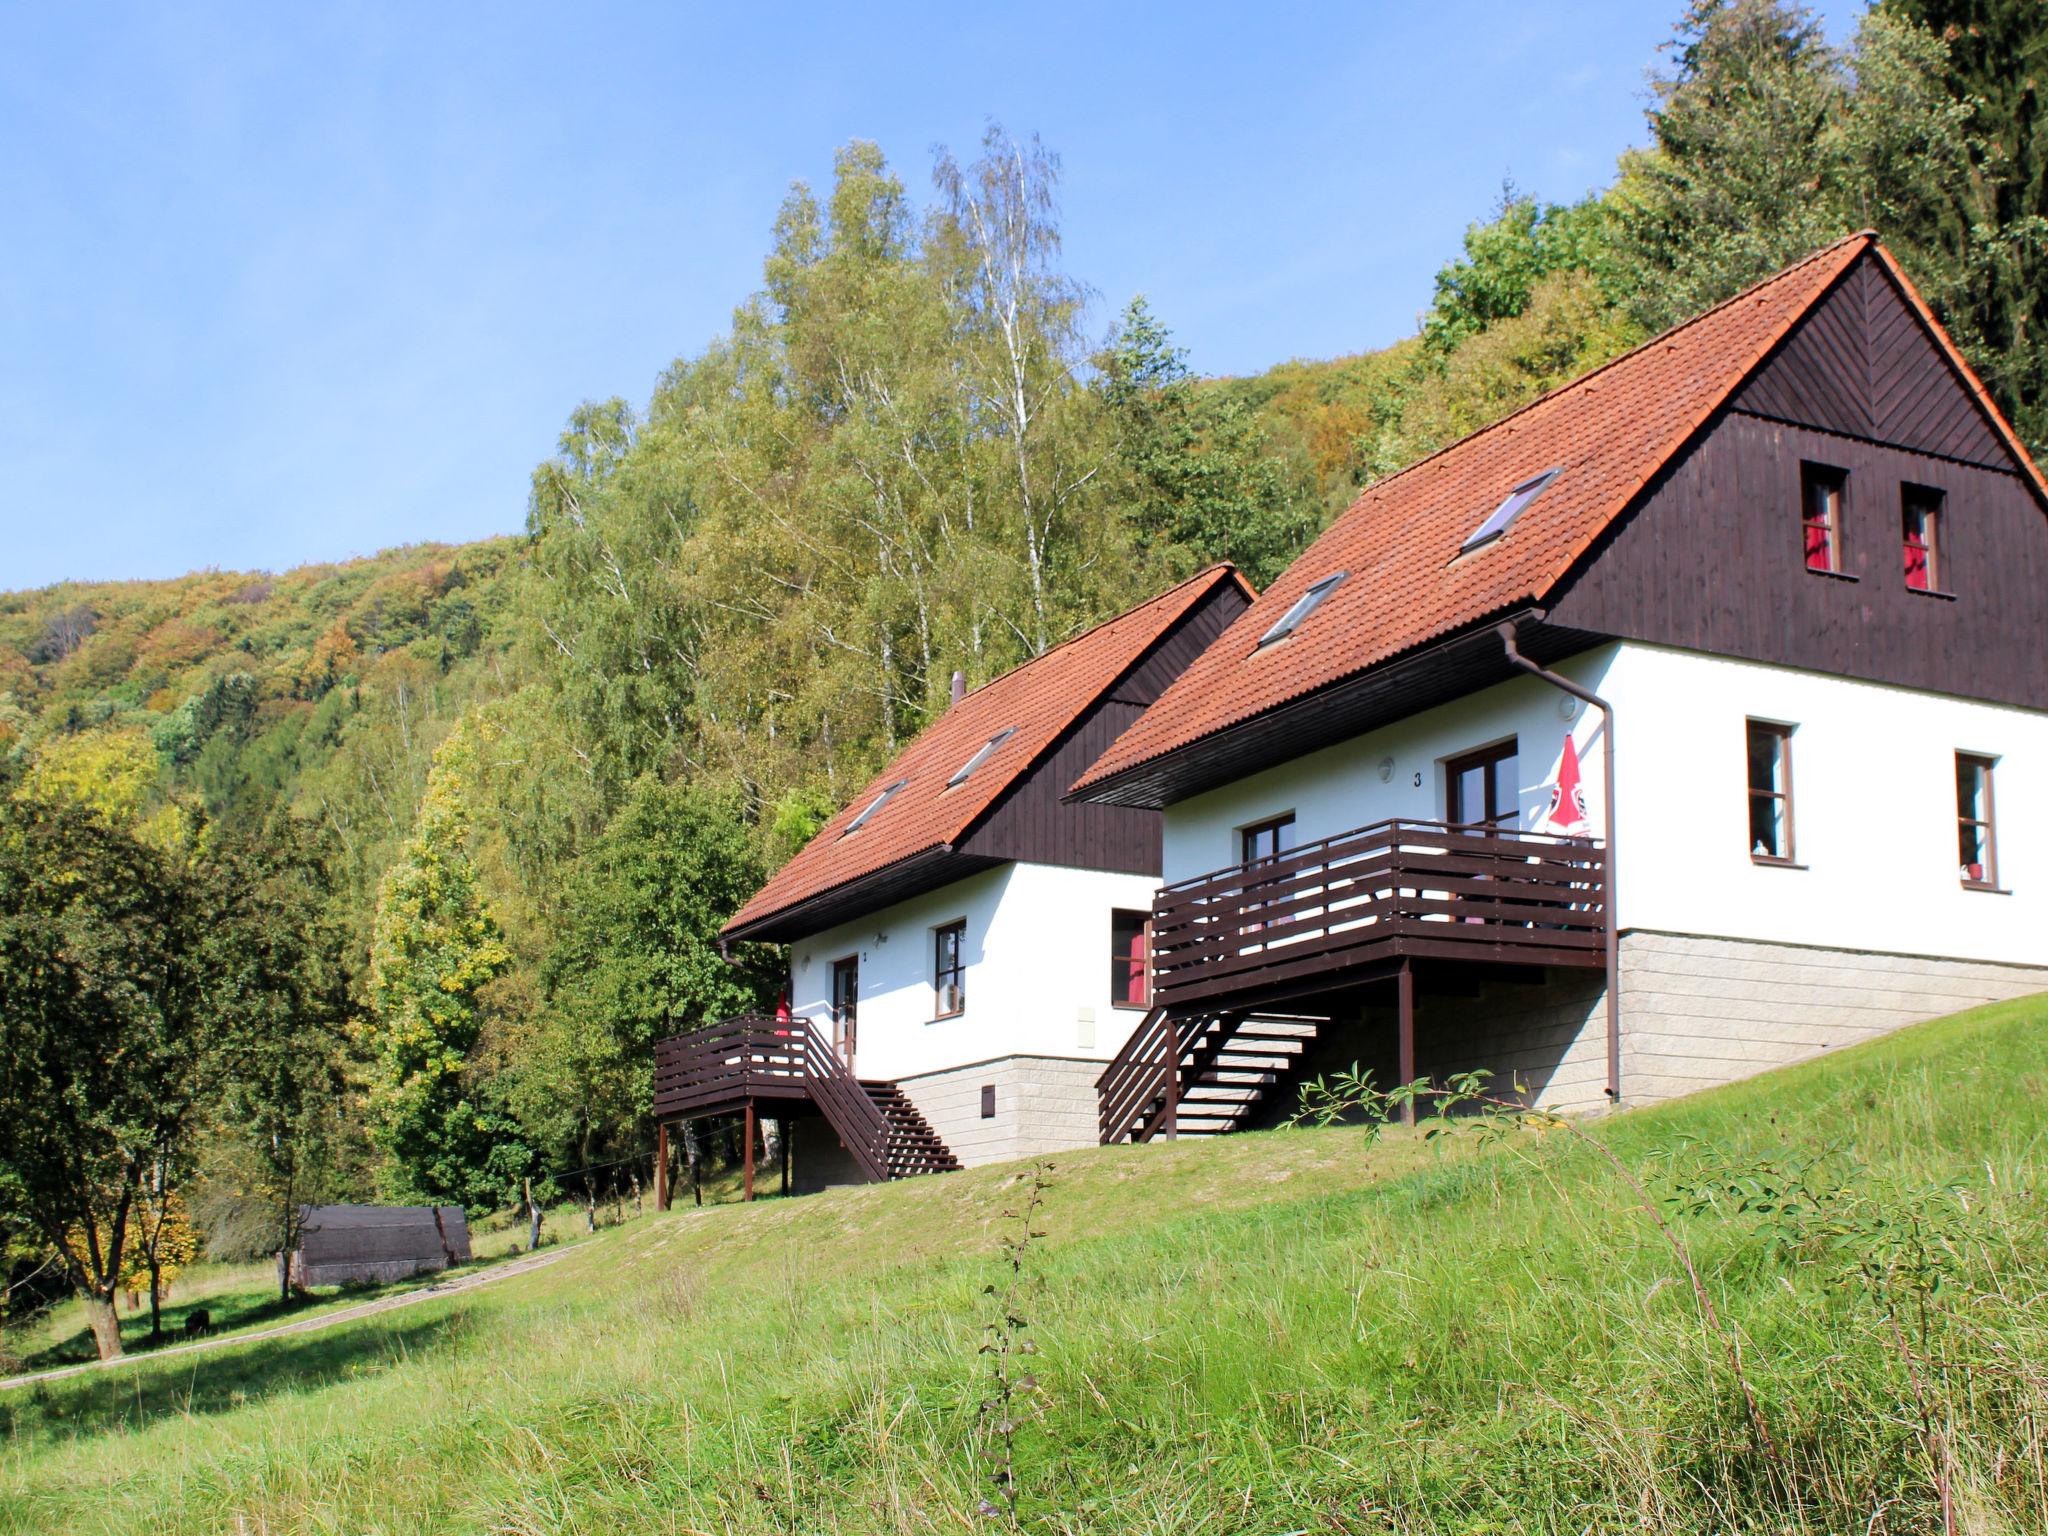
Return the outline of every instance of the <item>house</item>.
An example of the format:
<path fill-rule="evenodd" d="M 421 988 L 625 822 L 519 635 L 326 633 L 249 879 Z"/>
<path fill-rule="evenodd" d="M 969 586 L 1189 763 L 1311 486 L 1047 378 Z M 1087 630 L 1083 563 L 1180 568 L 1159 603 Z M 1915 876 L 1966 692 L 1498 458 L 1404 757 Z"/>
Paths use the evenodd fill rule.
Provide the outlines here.
<path fill-rule="evenodd" d="M 1537 1103 L 1571 1111 L 1664 1099 L 1979 1002 L 2048 988 L 2048 484 L 1892 258 L 1868 231 L 1846 239 L 1369 489 L 1075 782 L 1076 802 L 1160 812 L 1164 885 L 1152 904 L 1153 1009 L 1098 1083 L 1105 1142 L 1235 1129 L 1284 1115 L 1304 1074 L 1359 1062 L 1383 1084 L 1483 1067 Z"/>
<path fill-rule="evenodd" d="M 787 1123 L 797 1188 L 949 1168 L 1097 1141 L 1096 1078 L 1148 1006 L 1143 934 L 1160 874 L 1160 816 L 1156 810 L 1067 802 L 1064 790 L 1249 605 L 1251 589 L 1230 566 L 1216 566 L 1016 668 L 956 700 L 731 919 L 722 938 L 789 946 L 786 1014 L 731 1020 L 659 1043 L 654 1111 L 661 1132 L 677 1120 L 737 1114 L 751 1126 L 759 1115 Z"/>

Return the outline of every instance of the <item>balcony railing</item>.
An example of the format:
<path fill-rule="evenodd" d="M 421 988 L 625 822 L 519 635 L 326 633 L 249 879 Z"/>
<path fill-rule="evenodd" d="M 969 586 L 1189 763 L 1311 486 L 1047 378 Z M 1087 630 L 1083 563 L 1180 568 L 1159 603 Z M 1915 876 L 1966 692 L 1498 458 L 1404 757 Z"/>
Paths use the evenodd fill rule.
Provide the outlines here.
<path fill-rule="evenodd" d="M 1162 888 L 1155 897 L 1151 946 L 1153 1001 L 1168 1008 L 1198 1003 L 1226 1005 L 1233 997 L 1282 989 L 1329 971 L 1396 955 L 1483 958 L 1535 964 L 1599 964 L 1607 919 L 1605 851 L 1599 840 L 1412 821 L 1389 821 L 1288 850 L 1272 859 L 1231 867 Z"/>
<path fill-rule="evenodd" d="M 781 1022 L 765 1015 L 746 1015 L 655 1043 L 654 1118 L 665 1121 L 732 1111 L 752 1100 L 805 1100 L 828 1119 L 853 1157 L 872 1179 L 890 1177 L 889 1130 L 885 1117 L 830 1044 L 804 1019 Z"/>

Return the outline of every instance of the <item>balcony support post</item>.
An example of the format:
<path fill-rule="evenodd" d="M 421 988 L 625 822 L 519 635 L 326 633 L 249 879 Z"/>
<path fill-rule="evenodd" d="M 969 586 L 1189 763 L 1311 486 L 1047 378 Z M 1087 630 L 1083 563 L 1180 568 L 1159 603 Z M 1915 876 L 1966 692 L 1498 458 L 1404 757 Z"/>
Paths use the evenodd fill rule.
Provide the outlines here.
<path fill-rule="evenodd" d="M 753 1100 L 749 1098 L 745 1103 L 743 1134 L 743 1200 L 750 1203 L 754 1200 L 755 1158 L 755 1144 L 757 1136 L 756 1110 Z"/>
<path fill-rule="evenodd" d="M 653 1177 L 655 1203 L 658 1210 L 666 1212 L 670 1207 L 669 1162 L 669 1135 L 667 1122 L 657 1124 Z"/>
<path fill-rule="evenodd" d="M 1414 990 L 1412 962 L 1404 955 L 1396 974 L 1398 1079 L 1404 1085 L 1414 1082 L 1416 1074 L 1414 1023 Z M 1401 1115 L 1403 1125 L 1412 1128 L 1417 1120 L 1413 1097 L 1404 1100 Z"/>
<path fill-rule="evenodd" d="M 1605 853 L 1603 902 L 1607 1067 L 1606 1093 L 1612 1105 L 1621 1101 L 1621 1032 L 1619 990 L 1619 941 L 1616 830 L 1616 726 L 1614 706 L 1593 691 L 1524 657 L 1518 649 L 1519 620 L 1508 620 L 1497 627 L 1508 663 L 1601 710 L 1603 719 L 1603 810 Z"/>

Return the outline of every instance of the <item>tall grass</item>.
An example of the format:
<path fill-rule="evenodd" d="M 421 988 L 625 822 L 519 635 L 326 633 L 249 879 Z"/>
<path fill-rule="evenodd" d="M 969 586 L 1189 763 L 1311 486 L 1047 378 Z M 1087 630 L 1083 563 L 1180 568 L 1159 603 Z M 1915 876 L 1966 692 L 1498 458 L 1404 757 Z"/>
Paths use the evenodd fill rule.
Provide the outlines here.
<path fill-rule="evenodd" d="M 1603 1122 L 1596 1134 L 1658 1197 L 1731 1331 L 1771 1433 L 1767 1451 L 1672 1252 L 1598 1152 L 1563 1133 L 1518 1135 L 1492 1146 L 1334 1128 L 1065 1156 L 1032 1247 L 1036 1412 L 1013 1436 L 1018 1524 L 1042 1532 L 1802 1532 L 2048 1532 L 2048 1214 L 2039 1191 L 2048 1107 L 2048 1004 L 1991 1007 L 1727 1091 Z M 553 1267 L 481 1293 L 331 1330 L 1 1398 L 0 1528 L 28 1531 L 937 1532 L 989 1527 L 987 1465 L 976 1453 L 988 1388 L 984 1325 L 1021 1170 L 1006 1168 L 742 1208 L 679 1212 L 607 1233 Z"/>

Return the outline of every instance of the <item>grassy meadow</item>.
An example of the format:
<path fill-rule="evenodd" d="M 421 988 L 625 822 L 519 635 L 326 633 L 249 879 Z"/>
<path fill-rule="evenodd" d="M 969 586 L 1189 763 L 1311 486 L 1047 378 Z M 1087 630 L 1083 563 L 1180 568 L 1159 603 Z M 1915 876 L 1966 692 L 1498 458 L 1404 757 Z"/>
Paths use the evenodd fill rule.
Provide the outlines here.
<path fill-rule="evenodd" d="M 1006 1272 L 1001 1245 L 1028 1190 L 1020 1166 L 648 1218 L 602 1232 L 550 1267 L 477 1292 L 330 1328 L 1 1394 L 0 1530 L 47 1532 L 952 1532 L 1010 1525 L 997 1471 L 1013 1452 L 1018 1525 L 1043 1532 L 1916 1532 L 2029 1533 L 2048 1525 L 2048 1208 L 2041 1189 L 2048 1111 L 2048 998 L 1986 1008 L 1727 1090 L 1602 1121 L 1592 1130 L 1644 1187 L 1695 1265 L 1721 1325 L 1707 1326 L 1683 1265 L 1623 1177 L 1570 1130 L 1421 1134 L 1298 1130 L 1133 1149 L 1093 1149 L 1057 1158 L 1012 1315 L 1037 1348 L 1007 1405 L 988 1409 Z"/>

